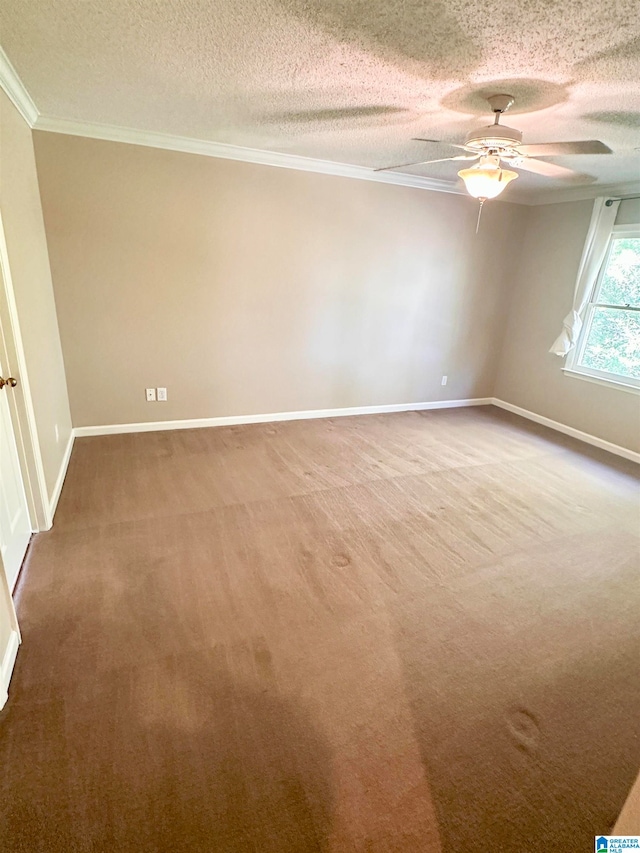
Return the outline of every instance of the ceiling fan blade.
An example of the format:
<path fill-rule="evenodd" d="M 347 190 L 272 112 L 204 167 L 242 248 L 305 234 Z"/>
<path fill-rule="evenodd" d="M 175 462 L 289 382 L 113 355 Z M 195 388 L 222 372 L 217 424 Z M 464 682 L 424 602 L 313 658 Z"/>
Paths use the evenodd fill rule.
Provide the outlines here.
<path fill-rule="evenodd" d="M 465 146 L 443 141 L 431 139 L 423 138 L 412 138 L 412 141 L 416 141 L 432 143 L 457 148 L 463 150 L 468 150 Z"/>
<path fill-rule="evenodd" d="M 527 157 L 521 161 L 517 161 L 512 164 L 516 169 L 520 169 L 534 173 L 549 178 L 557 178 L 569 180 L 594 180 L 591 176 L 585 175 L 559 165 L 552 163 Z"/>
<path fill-rule="evenodd" d="M 609 154 L 613 153 L 611 149 L 602 142 L 595 140 L 564 142 L 523 145 L 519 146 L 518 151 L 527 156 L 533 157 L 573 155 L 588 154 L 586 155 Z"/>
<path fill-rule="evenodd" d="M 473 155 L 469 156 L 462 155 L 453 157 L 436 159 L 435 160 L 423 161 L 401 164 L 393 166 L 377 168 L 372 171 L 378 172 L 411 167 L 411 166 L 426 165 L 436 163 L 452 161 L 466 161 L 478 159 L 479 155 Z"/>

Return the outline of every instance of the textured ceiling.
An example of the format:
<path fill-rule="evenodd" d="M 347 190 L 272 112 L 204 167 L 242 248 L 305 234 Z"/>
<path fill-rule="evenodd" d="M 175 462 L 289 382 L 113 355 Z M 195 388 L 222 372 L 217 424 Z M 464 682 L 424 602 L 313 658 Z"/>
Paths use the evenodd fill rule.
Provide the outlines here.
<path fill-rule="evenodd" d="M 490 122 L 479 93 L 509 92 L 518 98 L 505 123 L 523 130 L 526 142 L 599 138 L 614 150 L 614 156 L 559 158 L 555 161 L 609 184 L 640 179 L 640 85 L 640 16 L 637 1 L 553 0 L 377 0 L 62 0 L 2 0 L 0 7 L 0 42 L 43 116 L 109 124 L 374 167 L 454 153 L 449 149 L 410 141 L 414 135 L 459 142 L 470 128 Z M 459 164 L 449 163 L 409 170 L 430 177 L 454 180 Z M 523 174 L 517 189 L 566 188 L 566 183 Z"/>

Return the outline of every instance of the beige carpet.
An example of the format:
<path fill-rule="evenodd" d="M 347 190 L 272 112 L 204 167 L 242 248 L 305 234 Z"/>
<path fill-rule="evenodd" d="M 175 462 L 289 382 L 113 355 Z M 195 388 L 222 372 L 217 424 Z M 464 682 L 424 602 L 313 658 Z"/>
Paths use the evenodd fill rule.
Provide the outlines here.
<path fill-rule="evenodd" d="M 53 530 L 36 538 L 19 586 L 18 609 L 24 637 L 6 709 L 0 715 L 0 849 L 32 853 L 214 851 L 221 853 L 397 853 L 401 851 L 539 853 L 592 850 L 593 836 L 611 828 L 640 767 L 640 584 L 638 578 L 638 484 L 633 465 L 489 408 L 78 439 Z"/>

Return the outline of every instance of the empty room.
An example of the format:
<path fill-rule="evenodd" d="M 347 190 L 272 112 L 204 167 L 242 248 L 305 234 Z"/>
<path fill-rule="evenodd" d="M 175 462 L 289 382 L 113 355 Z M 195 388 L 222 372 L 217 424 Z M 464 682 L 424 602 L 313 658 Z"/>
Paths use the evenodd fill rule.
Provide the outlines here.
<path fill-rule="evenodd" d="M 640 847 L 640 21 L 632 0 L 607 5 L 311 0 L 4 0 L 0 5 L 0 852 L 13 853 L 531 853 L 632 850 Z"/>

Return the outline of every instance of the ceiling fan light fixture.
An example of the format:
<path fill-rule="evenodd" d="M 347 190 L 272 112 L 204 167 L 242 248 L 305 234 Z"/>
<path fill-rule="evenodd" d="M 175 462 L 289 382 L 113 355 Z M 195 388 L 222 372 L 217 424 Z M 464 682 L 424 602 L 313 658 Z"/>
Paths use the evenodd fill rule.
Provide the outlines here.
<path fill-rule="evenodd" d="M 478 164 L 468 169 L 461 170 L 458 174 L 463 180 L 469 195 L 482 200 L 492 199 L 500 195 L 509 183 L 519 176 L 516 172 L 500 168 L 499 163 L 499 158 L 486 157 L 481 159 Z"/>
<path fill-rule="evenodd" d="M 487 98 L 494 114 L 494 124 L 471 130 L 467 135 L 463 144 L 451 143 L 440 143 L 464 151 L 466 154 L 401 164 L 374 170 L 384 171 L 411 166 L 427 166 L 434 163 L 468 160 L 477 160 L 476 165 L 458 172 L 471 196 L 480 199 L 481 205 L 486 200 L 495 198 L 503 192 L 507 185 L 518 177 L 518 173 L 501 168 L 501 162 L 547 178 L 593 180 L 590 176 L 580 174 L 563 166 L 548 162 L 543 158 L 567 155 L 613 154 L 612 150 L 599 140 L 584 140 L 555 143 L 538 143 L 522 145 L 523 135 L 520 130 L 499 124 L 501 115 L 513 105 L 514 97 L 507 94 L 496 94 Z M 417 137 L 414 141 L 433 143 L 437 140 Z"/>

